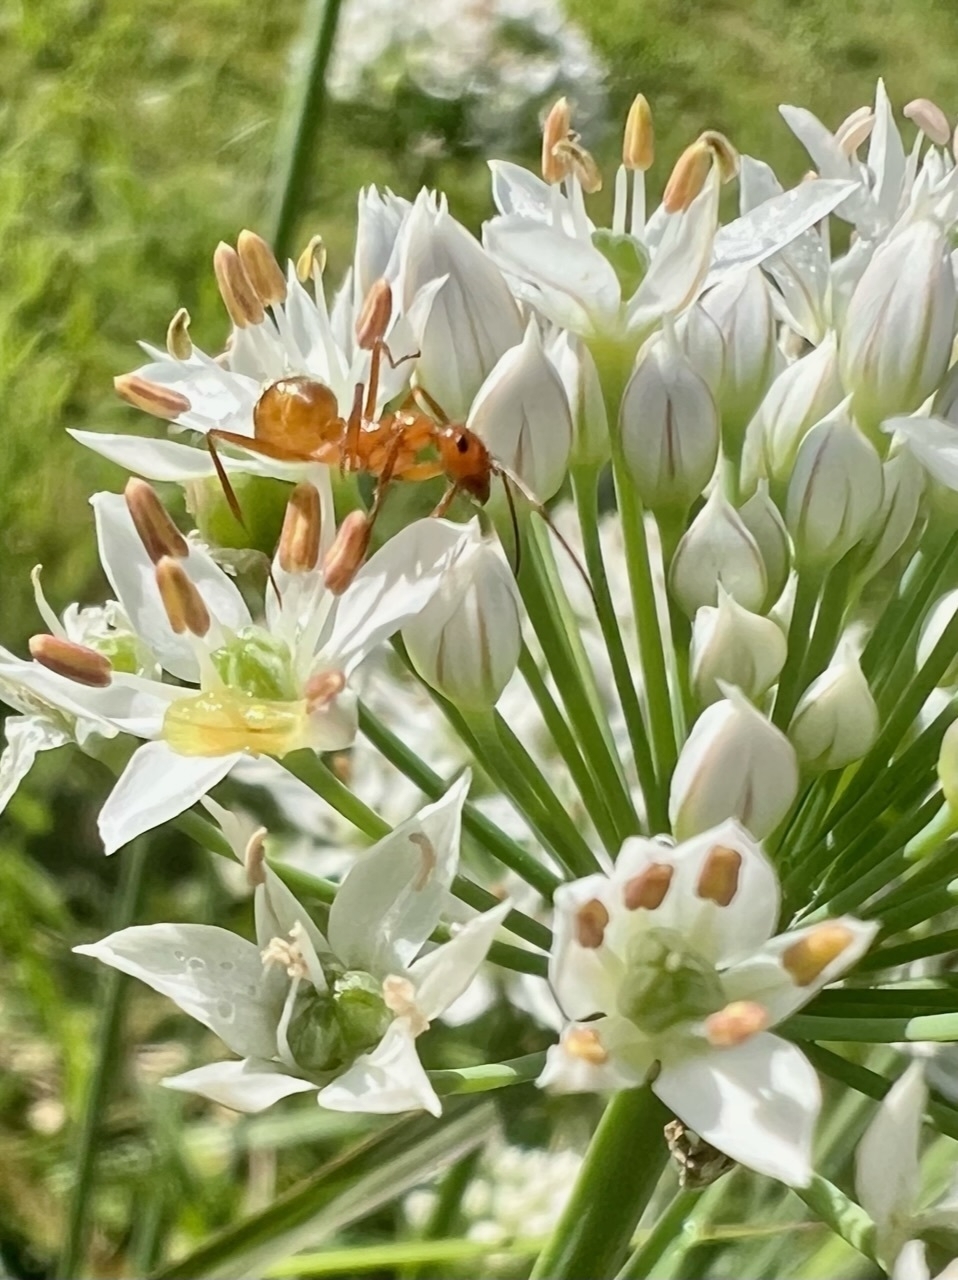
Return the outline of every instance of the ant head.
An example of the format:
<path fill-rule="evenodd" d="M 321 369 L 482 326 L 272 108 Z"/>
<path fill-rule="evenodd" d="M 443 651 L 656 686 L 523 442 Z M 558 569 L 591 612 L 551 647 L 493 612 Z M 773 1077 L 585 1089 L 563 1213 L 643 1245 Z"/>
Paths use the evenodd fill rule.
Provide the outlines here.
<path fill-rule="evenodd" d="M 494 468 L 488 449 L 473 431 L 461 424 L 453 424 L 438 430 L 436 437 L 437 448 L 445 474 L 460 489 L 468 493 L 482 505 L 489 500 L 491 478 Z"/>

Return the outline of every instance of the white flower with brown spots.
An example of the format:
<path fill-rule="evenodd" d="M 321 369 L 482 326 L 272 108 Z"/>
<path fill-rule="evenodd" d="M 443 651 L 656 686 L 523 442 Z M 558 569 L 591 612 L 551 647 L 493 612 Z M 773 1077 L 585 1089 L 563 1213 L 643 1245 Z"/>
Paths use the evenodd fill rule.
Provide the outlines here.
<path fill-rule="evenodd" d="M 800 1187 L 811 1178 L 811 1140 L 821 1101 L 818 1078 L 799 1048 L 769 1032 L 847 970 L 865 953 L 878 926 L 845 916 L 773 937 L 781 903 L 776 873 L 764 853 L 737 822 L 728 821 L 674 847 L 647 838 L 627 840 L 610 875 L 594 875 L 562 886 L 555 895 L 556 918 L 549 979 L 569 1022 L 550 1054 L 539 1085 L 566 1092 L 636 1087 L 651 1077 L 654 1092 L 685 1124 L 712 1145 L 747 1167 Z"/>

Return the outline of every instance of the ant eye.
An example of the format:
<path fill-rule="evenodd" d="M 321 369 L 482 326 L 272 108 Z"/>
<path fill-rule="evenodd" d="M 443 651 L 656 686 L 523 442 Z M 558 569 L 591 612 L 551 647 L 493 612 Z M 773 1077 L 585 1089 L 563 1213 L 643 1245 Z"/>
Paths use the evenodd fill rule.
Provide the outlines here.
<path fill-rule="evenodd" d="M 456 447 L 459 453 L 464 454 L 468 452 L 469 448 L 469 442 L 465 434 L 461 433 L 456 437 Z"/>

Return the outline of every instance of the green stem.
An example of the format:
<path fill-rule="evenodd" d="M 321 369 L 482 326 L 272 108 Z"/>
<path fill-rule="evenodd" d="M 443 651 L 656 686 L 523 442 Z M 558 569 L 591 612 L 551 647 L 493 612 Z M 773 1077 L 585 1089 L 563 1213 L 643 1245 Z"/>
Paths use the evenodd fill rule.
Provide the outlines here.
<path fill-rule="evenodd" d="M 607 1280 L 620 1268 L 636 1225 L 652 1195 L 668 1156 L 662 1130 L 670 1114 L 647 1085 L 637 1089 L 620 1092 L 609 1102 L 589 1146 L 580 1172 L 556 1229 L 534 1266 L 530 1280 Z"/>
<path fill-rule="evenodd" d="M 286 755 L 281 762 L 286 769 L 366 836 L 376 842 L 391 831 L 389 823 L 371 809 L 346 786 L 342 783 L 315 752 L 308 748 Z"/>
<path fill-rule="evenodd" d="M 666 830 L 668 826 L 667 806 L 656 776 L 648 734 L 639 698 L 631 672 L 608 581 L 599 533 L 598 490 L 598 475 L 594 467 L 573 473 L 573 486 L 587 568 L 593 585 L 597 615 L 605 642 L 633 753 L 633 757 L 650 827 L 654 831 Z"/>
<path fill-rule="evenodd" d="M 433 1070 L 428 1073 L 431 1082 L 439 1096 L 485 1092 L 535 1080 L 543 1072 L 546 1056 L 545 1052 L 538 1052 L 497 1063 L 483 1064 L 475 1067 Z"/>
<path fill-rule="evenodd" d="M 645 1241 L 637 1247 L 628 1261 L 618 1274 L 615 1280 L 645 1280 L 669 1247 L 680 1239 L 687 1218 L 702 1195 L 705 1188 L 679 1190 L 658 1219 Z"/>
<path fill-rule="evenodd" d="M 106 1104 L 111 1085 L 116 1079 L 116 1065 L 120 1055 L 121 1022 L 126 978 L 117 970 L 108 967 L 100 976 L 100 1015 L 94 1040 L 95 1054 L 84 1100 L 76 1151 L 65 1238 L 57 1274 L 63 1280 L 75 1280 L 81 1273 L 88 1238 L 93 1224 L 90 1203 L 92 1197 L 97 1153 Z M 125 928 L 135 920 L 148 852 L 148 842 L 142 838 L 122 857 L 117 907 L 113 921 L 114 930 Z"/>
<path fill-rule="evenodd" d="M 451 1232 L 459 1215 L 462 1198 L 474 1175 L 482 1154 L 481 1150 L 475 1150 L 455 1165 L 442 1177 L 435 1203 L 420 1239 L 424 1241 L 444 1240 Z M 427 1280 L 431 1276 L 441 1280 L 440 1274 L 427 1265 L 414 1264 L 404 1273 L 403 1280 Z"/>
<path fill-rule="evenodd" d="M 444 1268 L 442 1274 L 483 1274 L 482 1264 L 487 1255 L 503 1253 L 503 1245 L 466 1238 L 390 1241 L 367 1245 L 358 1245 L 298 1254 L 271 1267 L 266 1273 L 267 1280 L 301 1280 L 312 1277 L 331 1277 L 336 1280 L 370 1272 L 395 1274 L 404 1266 L 431 1265 Z M 534 1255 L 541 1247 L 541 1240 L 515 1240 L 508 1243 L 509 1259 L 520 1259 Z"/>
<path fill-rule="evenodd" d="M 772 722 L 782 730 L 786 729 L 801 692 L 801 675 L 808 645 L 808 639 L 815 607 L 819 592 L 820 580 L 817 575 L 799 571 L 797 578 L 796 591 L 789 628 L 787 658 L 779 679 L 777 692 L 772 715 Z"/>
<path fill-rule="evenodd" d="M 834 1232 L 870 1261 L 875 1261 L 875 1227 L 868 1215 L 835 1186 L 817 1174 L 813 1174 L 809 1187 L 795 1187 L 794 1191 L 814 1214 Z"/>
<path fill-rule="evenodd" d="M 827 666 L 833 655 L 841 630 L 847 602 L 847 594 L 856 552 L 849 553 L 827 573 L 822 590 L 820 603 L 813 632 L 802 664 L 799 691 L 803 691 Z"/>
<path fill-rule="evenodd" d="M 281 263 L 289 254 L 296 220 L 301 213 L 314 164 L 328 99 L 327 74 L 335 40 L 343 0 L 313 0 L 307 10 L 304 23 L 304 44 L 308 40 L 310 55 L 304 66 L 301 79 L 294 89 L 278 149 L 277 176 L 275 182 L 276 198 L 268 222 L 272 231 L 272 242 Z"/>

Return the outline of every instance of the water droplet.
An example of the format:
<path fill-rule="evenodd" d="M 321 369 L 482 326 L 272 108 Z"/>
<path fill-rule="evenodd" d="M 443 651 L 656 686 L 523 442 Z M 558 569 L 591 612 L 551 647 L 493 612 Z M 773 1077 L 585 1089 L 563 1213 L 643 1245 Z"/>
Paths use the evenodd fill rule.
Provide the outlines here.
<path fill-rule="evenodd" d="M 199 971 L 206 968 L 206 963 L 201 957 L 190 957 L 187 963 L 188 968 L 195 971 Z"/>
<path fill-rule="evenodd" d="M 181 950 L 175 950 L 173 954 L 175 959 L 179 962 L 183 962 L 186 958 L 185 953 Z"/>
<path fill-rule="evenodd" d="M 232 1021 L 235 1014 L 235 1009 L 233 1003 L 225 999 L 217 1002 L 216 1009 L 218 1017 L 224 1021 Z"/>
<path fill-rule="evenodd" d="M 232 971 L 235 967 L 234 962 L 227 960 L 219 961 L 219 968 L 226 973 Z"/>

